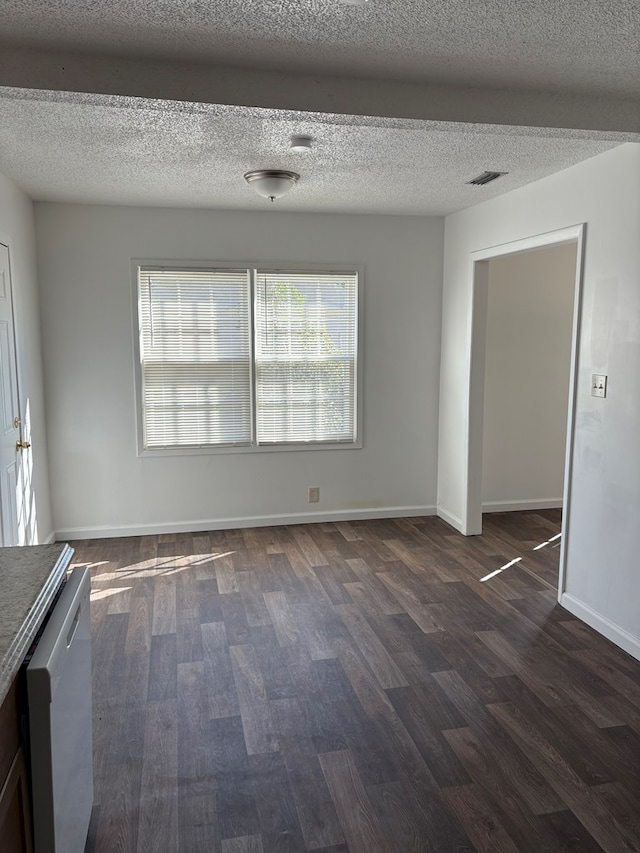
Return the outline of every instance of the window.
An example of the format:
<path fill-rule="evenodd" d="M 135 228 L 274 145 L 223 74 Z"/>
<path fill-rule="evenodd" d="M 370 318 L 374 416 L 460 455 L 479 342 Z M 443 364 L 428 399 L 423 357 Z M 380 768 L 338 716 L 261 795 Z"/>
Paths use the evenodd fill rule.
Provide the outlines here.
<path fill-rule="evenodd" d="M 142 265 L 137 268 L 140 370 L 140 402 L 143 450 L 165 450 L 209 448 L 351 445 L 357 443 L 358 303 L 358 273 L 354 271 L 284 271 L 258 268 L 173 268 Z"/>

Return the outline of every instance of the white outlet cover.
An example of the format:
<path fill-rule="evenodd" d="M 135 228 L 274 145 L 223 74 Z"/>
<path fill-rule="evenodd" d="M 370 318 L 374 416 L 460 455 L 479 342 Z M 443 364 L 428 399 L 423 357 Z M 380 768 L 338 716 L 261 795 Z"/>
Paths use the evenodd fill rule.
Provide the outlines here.
<path fill-rule="evenodd" d="M 595 397 L 599 397 L 603 398 L 606 397 L 607 381 L 607 375 L 601 374 L 592 374 L 591 391 L 591 395 Z"/>

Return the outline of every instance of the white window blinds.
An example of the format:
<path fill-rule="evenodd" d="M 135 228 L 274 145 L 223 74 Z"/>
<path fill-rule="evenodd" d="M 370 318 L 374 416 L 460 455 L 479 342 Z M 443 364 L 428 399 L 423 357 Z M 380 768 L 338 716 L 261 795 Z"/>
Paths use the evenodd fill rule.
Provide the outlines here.
<path fill-rule="evenodd" d="M 261 444 L 352 442 L 356 440 L 357 314 L 357 273 L 333 273 L 311 274 L 257 270 L 255 278 L 255 351 L 257 442 Z"/>
<path fill-rule="evenodd" d="M 145 449 L 250 444 L 252 437 L 251 394 L 250 279 L 248 270 L 172 270 L 140 268 L 138 280 L 142 386 L 143 442 Z"/>

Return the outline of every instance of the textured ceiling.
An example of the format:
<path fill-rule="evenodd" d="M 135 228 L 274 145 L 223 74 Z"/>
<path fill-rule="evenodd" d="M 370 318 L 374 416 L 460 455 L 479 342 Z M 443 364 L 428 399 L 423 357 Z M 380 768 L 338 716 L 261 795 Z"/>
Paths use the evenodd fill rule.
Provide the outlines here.
<path fill-rule="evenodd" d="M 498 195 L 584 160 L 630 137 L 574 132 L 350 116 L 97 95 L 0 88 L 0 171 L 19 182 L 35 199 L 124 204 L 260 209 L 270 206 L 241 179 L 245 171 L 257 168 L 288 168 L 301 172 L 299 185 L 275 205 L 281 210 L 444 214 Z M 153 58 L 171 79 L 171 60 L 191 60 L 221 66 L 311 74 L 320 78 L 345 77 L 490 87 L 640 98 L 640 0 L 386 0 L 372 0 L 363 6 L 346 5 L 337 0 L 29 0 L 1 0 L 0 45 L 105 56 L 117 73 L 119 57 Z M 287 149 L 291 133 L 308 133 L 316 140 L 311 152 L 296 155 Z M 508 176 L 482 189 L 464 183 L 485 169 L 510 172 Z M 56 87 L 47 76 L 35 85 Z M 535 123 L 526 112 L 521 123 Z"/>
<path fill-rule="evenodd" d="M 2 0 L 0 42 L 42 48 L 105 53 L 114 55 L 197 60 L 219 64 L 324 74 L 533 88 L 636 96 L 640 95 L 640 17 L 638 0 L 422 0 L 372 0 L 364 6 L 345 5 L 335 0 L 97 0 Z"/>
<path fill-rule="evenodd" d="M 273 206 L 281 210 L 425 214 L 441 215 L 463 208 L 536 180 L 615 146 L 619 141 L 613 134 L 595 140 L 582 133 L 466 125 L 281 111 L 91 95 L 80 95 L 0 89 L 0 172 L 13 179 L 37 200 L 164 206 L 235 208 L 263 210 L 272 206 L 243 181 L 243 172 L 258 168 L 288 168 L 301 173 L 300 184 Z M 482 189 L 464 183 L 486 169 L 510 172 L 507 176 Z M 310 134 L 315 140 L 311 152 L 295 153 L 288 150 L 291 133 Z"/>

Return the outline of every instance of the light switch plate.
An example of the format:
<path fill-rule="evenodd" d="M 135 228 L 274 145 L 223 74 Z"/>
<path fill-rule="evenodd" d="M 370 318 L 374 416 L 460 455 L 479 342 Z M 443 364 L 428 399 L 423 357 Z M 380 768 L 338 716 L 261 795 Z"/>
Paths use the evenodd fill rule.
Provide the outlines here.
<path fill-rule="evenodd" d="M 607 375 L 601 374 L 592 374 L 591 393 L 592 396 L 602 398 L 606 397 L 607 379 Z"/>

